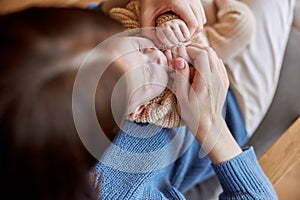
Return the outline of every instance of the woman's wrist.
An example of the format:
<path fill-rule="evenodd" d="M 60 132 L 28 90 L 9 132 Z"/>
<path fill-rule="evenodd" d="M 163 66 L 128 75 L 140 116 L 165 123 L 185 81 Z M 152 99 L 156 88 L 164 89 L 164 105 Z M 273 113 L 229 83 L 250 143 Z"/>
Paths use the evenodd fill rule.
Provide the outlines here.
<path fill-rule="evenodd" d="M 196 138 L 205 152 L 208 154 L 213 164 L 218 164 L 229 160 L 239 155 L 239 154 L 243 152 L 233 137 L 227 126 L 225 120 L 221 117 L 217 117 L 219 118 L 212 119 L 212 121 L 207 130 L 206 134 L 200 133 L 202 132 L 197 132 Z"/>

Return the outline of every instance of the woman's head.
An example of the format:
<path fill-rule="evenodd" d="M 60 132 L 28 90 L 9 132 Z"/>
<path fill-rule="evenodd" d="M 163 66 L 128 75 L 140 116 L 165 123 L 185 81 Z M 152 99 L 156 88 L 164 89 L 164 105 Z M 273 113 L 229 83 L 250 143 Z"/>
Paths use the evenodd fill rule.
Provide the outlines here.
<path fill-rule="evenodd" d="M 0 121 L 1 137 L 1 145 L 4 161 L 1 172 L 5 176 L 1 176 L 5 181 L 5 185 L 6 191 L 12 191 L 11 196 L 20 194 L 28 197 L 32 199 L 48 199 L 65 198 L 77 199 L 77 195 L 82 195 L 87 186 L 86 175 L 95 162 L 94 158 L 90 155 L 81 143 L 72 121 L 71 95 L 72 89 L 72 83 L 74 79 L 74 74 L 70 71 L 56 73 L 48 69 L 50 75 L 40 74 L 36 76 L 32 75 L 30 79 L 24 78 L 19 74 L 7 80 L 4 86 L 1 83 L 1 116 Z M 32 70 L 26 72 L 35 74 Z M 12 193 L 15 189 L 19 193 Z M 77 194 L 73 193 L 77 190 Z"/>
<path fill-rule="evenodd" d="M 89 191 L 88 176 L 89 171 L 96 161 L 83 146 L 77 133 L 72 116 L 72 91 L 77 70 L 78 60 L 96 45 L 108 37 L 120 31 L 120 27 L 101 14 L 86 10 L 72 9 L 31 9 L 5 16 L 1 16 L 0 21 L 1 28 L 0 33 L 0 58 L 1 62 L 0 71 L 0 123 L 1 137 L 0 142 L 2 158 L 1 171 L 1 179 L 4 183 L 2 189 L 10 198 L 51 199 L 87 199 L 93 196 Z"/>

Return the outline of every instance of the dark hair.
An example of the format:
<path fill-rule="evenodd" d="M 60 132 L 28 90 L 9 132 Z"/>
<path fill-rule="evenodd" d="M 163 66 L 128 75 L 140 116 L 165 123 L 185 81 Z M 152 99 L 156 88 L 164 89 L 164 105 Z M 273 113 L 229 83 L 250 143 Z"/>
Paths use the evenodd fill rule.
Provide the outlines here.
<path fill-rule="evenodd" d="M 77 68 L 71 65 L 72 56 L 79 52 L 92 48 L 107 37 L 120 31 L 119 25 L 114 23 L 102 14 L 87 10 L 54 8 L 33 8 L 24 11 L 0 17 L 0 63 L 0 126 L 1 170 L 2 191 L 1 195 L 5 195 L 12 199 L 22 198 L 31 199 L 93 199 L 94 197 L 88 175 L 96 160 L 85 148 L 81 142 L 74 125 L 72 114 L 72 90 Z"/>

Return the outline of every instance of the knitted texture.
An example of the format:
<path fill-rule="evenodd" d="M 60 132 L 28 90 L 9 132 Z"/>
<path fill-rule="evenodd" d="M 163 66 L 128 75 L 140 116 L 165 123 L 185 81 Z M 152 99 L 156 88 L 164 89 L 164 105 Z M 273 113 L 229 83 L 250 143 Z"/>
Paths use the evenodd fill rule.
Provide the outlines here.
<path fill-rule="evenodd" d="M 146 106 L 142 113 L 135 121 L 137 122 L 150 123 L 158 125 L 169 128 L 179 126 L 181 121 L 179 114 L 177 110 L 177 101 L 175 96 L 170 89 L 166 88 L 160 95 L 150 101 L 148 106 Z"/>
<path fill-rule="evenodd" d="M 171 12 L 167 12 L 169 13 L 166 13 L 162 15 L 159 16 L 156 20 L 156 25 L 157 27 L 161 26 L 164 22 L 169 21 L 175 19 L 179 19 L 177 15 L 176 15 Z"/>
<path fill-rule="evenodd" d="M 130 1 L 125 8 L 121 8 L 117 7 L 118 8 L 112 8 L 109 13 L 111 18 L 121 23 L 125 29 L 128 29 L 141 28 L 140 19 L 140 4 L 139 0 L 132 0 L 134 1 Z"/>
<path fill-rule="evenodd" d="M 115 7 L 117 8 L 112 8 L 109 13 L 111 18 L 121 23 L 125 29 L 128 29 L 141 28 L 140 17 L 140 1 L 138 0 L 132 0 L 127 4 L 125 8 Z M 159 16 L 156 20 L 156 26 L 159 26 L 165 22 L 174 19 L 178 19 L 178 16 L 170 12 Z"/>

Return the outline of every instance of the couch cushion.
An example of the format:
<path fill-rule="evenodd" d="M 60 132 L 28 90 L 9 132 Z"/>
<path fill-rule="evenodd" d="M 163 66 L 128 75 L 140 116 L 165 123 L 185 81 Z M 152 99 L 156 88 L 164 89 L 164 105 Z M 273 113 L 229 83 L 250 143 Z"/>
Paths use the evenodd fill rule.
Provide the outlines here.
<path fill-rule="evenodd" d="M 300 36 L 300 31 L 295 28 L 292 28 L 284 59 L 279 81 L 278 87 L 273 101 L 265 117 L 257 130 L 251 139 L 250 138 L 249 145 L 255 146 L 256 152 L 259 158 L 280 136 L 300 115 L 300 88 L 299 90 L 300 81 L 299 76 L 300 72 L 300 68 L 299 64 L 300 60 L 299 56 Z"/>

